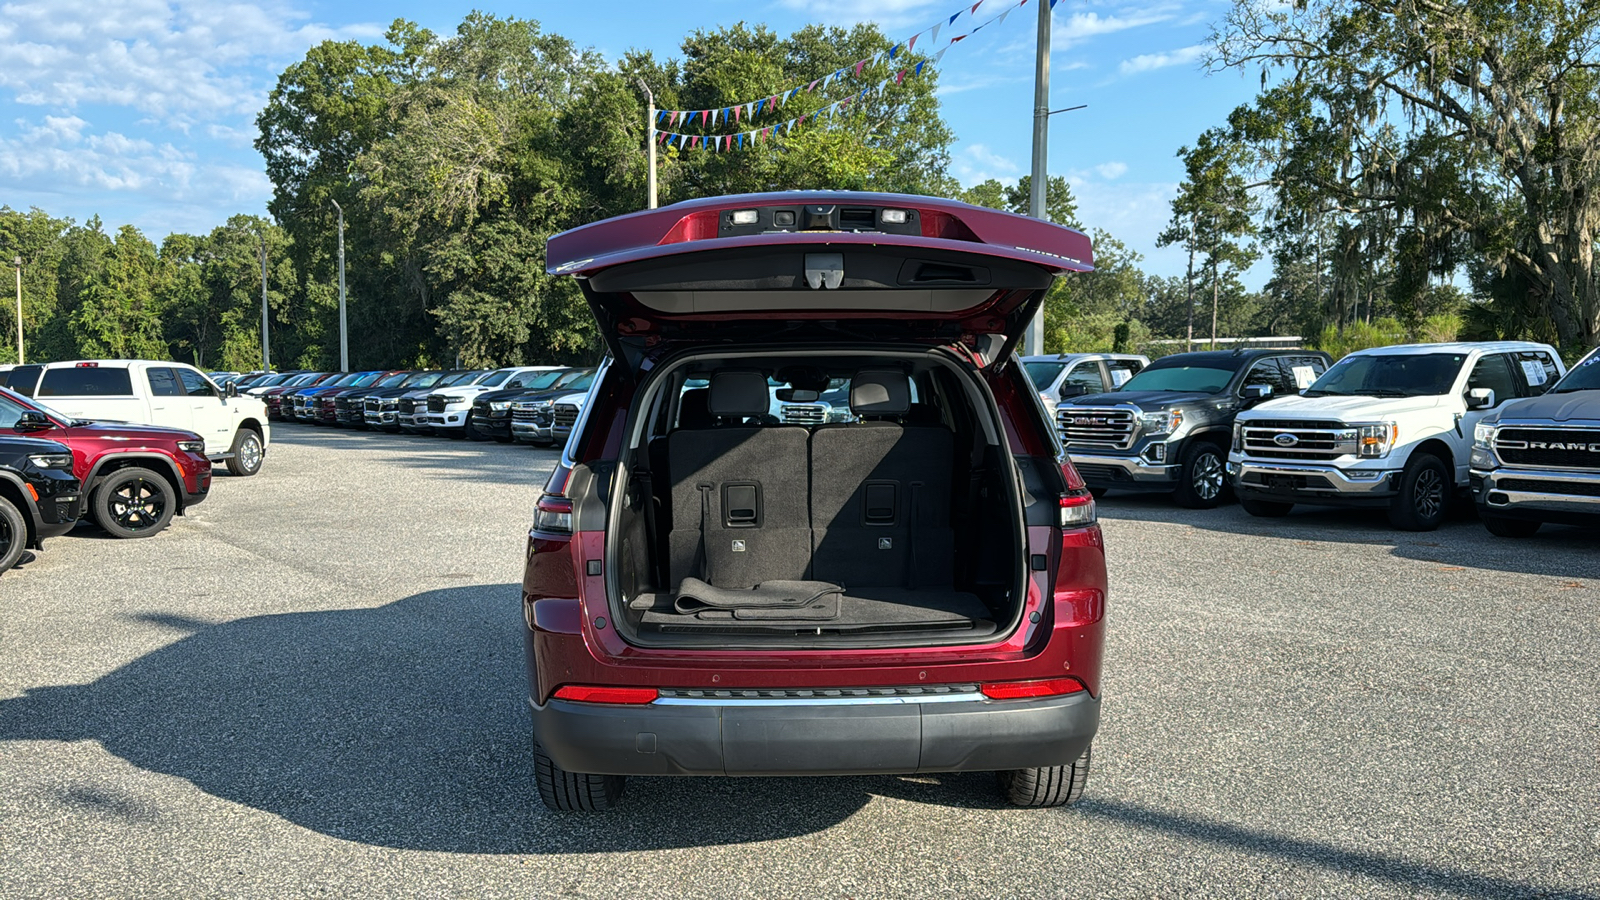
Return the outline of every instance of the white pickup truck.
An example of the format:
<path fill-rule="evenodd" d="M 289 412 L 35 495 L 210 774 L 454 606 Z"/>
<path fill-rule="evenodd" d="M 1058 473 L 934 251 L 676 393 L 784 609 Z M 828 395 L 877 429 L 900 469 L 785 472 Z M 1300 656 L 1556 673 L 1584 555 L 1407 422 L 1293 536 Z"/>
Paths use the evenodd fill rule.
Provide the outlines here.
<path fill-rule="evenodd" d="M 1403 530 L 1428 531 L 1441 525 L 1453 500 L 1468 489 L 1475 424 L 1507 401 L 1541 394 L 1566 371 L 1558 353 L 1546 343 L 1506 342 L 1419 344 L 1368 349 L 1345 356 L 1299 395 L 1269 400 L 1239 414 L 1234 423 L 1227 473 L 1245 511 L 1256 516 L 1281 517 L 1297 505 L 1386 507 L 1392 525 Z"/>
<path fill-rule="evenodd" d="M 248 477 L 260 470 L 270 437 L 265 405 L 259 398 L 239 395 L 235 387 L 220 388 L 198 369 L 182 363 L 140 360 L 90 360 L 19 366 L 7 373 L 9 388 L 41 400 L 67 416 L 104 421 L 120 421 L 184 429 L 199 434 L 205 441 L 205 454 L 215 461 L 225 461 L 231 473 Z"/>

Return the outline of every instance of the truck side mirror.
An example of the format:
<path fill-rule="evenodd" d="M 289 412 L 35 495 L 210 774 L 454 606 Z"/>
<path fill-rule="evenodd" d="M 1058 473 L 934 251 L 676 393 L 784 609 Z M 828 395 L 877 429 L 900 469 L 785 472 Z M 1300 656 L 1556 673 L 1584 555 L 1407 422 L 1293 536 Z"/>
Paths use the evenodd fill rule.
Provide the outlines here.
<path fill-rule="evenodd" d="M 1089 391 L 1088 387 L 1080 383 L 1070 383 L 1062 385 L 1058 392 L 1058 397 L 1063 400 L 1086 395 Z"/>
<path fill-rule="evenodd" d="M 227 398 L 236 398 L 239 394 L 237 383 L 230 381 L 225 385 L 224 392 Z"/>
<path fill-rule="evenodd" d="M 20 415 L 18 420 L 14 426 L 14 430 L 19 433 L 31 433 L 51 430 L 55 426 L 43 412 L 32 410 L 24 410 Z"/>
<path fill-rule="evenodd" d="M 1241 395 L 1244 400 L 1251 403 L 1257 403 L 1269 398 L 1273 395 L 1273 390 L 1272 386 L 1264 384 L 1252 384 L 1243 388 Z"/>
<path fill-rule="evenodd" d="M 1472 388 L 1467 391 L 1467 407 L 1474 410 L 1491 408 L 1497 404 L 1494 390 L 1489 388 Z"/>

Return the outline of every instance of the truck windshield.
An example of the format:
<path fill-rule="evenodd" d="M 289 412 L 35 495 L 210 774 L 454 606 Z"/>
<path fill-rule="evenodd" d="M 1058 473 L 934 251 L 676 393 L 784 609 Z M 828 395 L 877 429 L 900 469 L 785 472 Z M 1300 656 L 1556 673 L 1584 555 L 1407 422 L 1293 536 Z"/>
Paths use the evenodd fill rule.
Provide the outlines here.
<path fill-rule="evenodd" d="M 1235 370 L 1209 367 L 1181 366 L 1158 367 L 1152 366 L 1134 376 L 1123 384 L 1120 390 L 1125 392 L 1142 391 L 1176 391 L 1206 393 L 1218 393 L 1225 389 L 1235 374 Z"/>
<path fill-rule="evenodd" d="M 506 379 L 510 377 L 514 370 L 510 369 L 503 369 L 494 372 L 482 381 L 478 382 L 479 385 L 487 387 L 496 387 L 503 383 Z"/>
<path fill-rule="evenodd" d="M 1390 397 L 1435 396 L 1447 393 L 1451 388 L 1466 358 L 1465 354 L 1439 353 L 1385 354 L 1347 356 L 1331 367 L 1304 392 L 1304 396 L 1357 396 Z"/>
<path fill-rule="evenodd" d="M 1557 384 L 1550 392 L 1554 393 L 1564 393 L 1585 390 L 1600 390 L 1600 350 L 1596 350 L 1573 367 Z"/>
<path fill-rule="evenodd" d="M 1023 363 L 1023 370 L 1037 389 L 1042 390 L 1049 387 L 1055 380 L 1066 366 L 1065 362 L 1041 361 Z"/>

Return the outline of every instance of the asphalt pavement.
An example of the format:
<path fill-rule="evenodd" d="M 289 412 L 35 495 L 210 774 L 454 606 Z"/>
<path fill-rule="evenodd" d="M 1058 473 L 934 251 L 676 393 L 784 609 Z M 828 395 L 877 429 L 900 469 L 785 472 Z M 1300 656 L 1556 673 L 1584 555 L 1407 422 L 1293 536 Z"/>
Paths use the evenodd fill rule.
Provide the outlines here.
<path fill-rule="evenodd" d="M 1016 810 L 1001 805 L 991 776 L 631 780 L 621 808 L 602 815 L 551 814 L 533 788 L 517 591 L 527 524 L 555 453 L 514 446 L 281 426 L 258 477 L 219 476 L 210 498 L 152 540 L 112 541 L 85 524 L 0 581 L 0 896 L 23 897 L 1218 897 L 1600 897 L 1600 533 L 1554 527 L 1527 541 L 1492 538 L 1468 514 L 1427 535 L 1392 532 L 1380 513 L 1298 510 L 1285 520 L 1254 520 L 1238 509 L 1180 511 L 1163 499 L 1113 494 L 1100 504 L 1112 574 L 1104 715 L 1085 801 L 1069 810 Z"/>

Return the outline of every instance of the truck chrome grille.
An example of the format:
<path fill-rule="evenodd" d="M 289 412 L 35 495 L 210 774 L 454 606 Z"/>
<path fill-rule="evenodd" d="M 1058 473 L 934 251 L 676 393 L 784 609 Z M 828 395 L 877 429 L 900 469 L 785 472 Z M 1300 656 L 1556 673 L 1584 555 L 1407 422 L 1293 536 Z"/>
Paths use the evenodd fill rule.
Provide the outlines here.
<path fill-rule="evenodd" d="M 824 404 L 783 404 L 781 408 L 782 420 L 784 424 L 808 426 L 824 424 L 828 413 L 831 407 Z"/>
<path fill-rule="evenodd" d="M 1497 432 L 1494 446 L 1499 457 L 1508 464 L 1545 468 L 1600 470 L 1600 429 L 1559 428 L 1504 427 Z"/>
<path fill-rule="evenodd" d="M 575 404 L 557 404 L 553 407 L 552 420 L 555 427 L 560 428 L 571 428 L 577 420 L 579 410 Z"/>
<path fill-rule="evenodd" d="M 381 400 L 370 398 L 364 401 L 364 411 L 374 412 L 379 411 Z"/>
<path fill-rule="evenodd" d="M 1244 455 L 1255 458 L 1311 461 L 1326 461 L 1358 453 L 1357 429 L 1342 423 L 1298 420 L 1250 420 L 1242 425 L 1242 441 Z"/>
<path fill-rule="evenodd" d="M 523 422 L 533 422 L 535 417 L 535 411 L 531 408 L 513 407 L 512 412 L 512 417 L 514 421 Z"/>
<path fill-rule="evenodd" d="M 1063 406 L 1057 408 L 1057 424 L 1063 443 L 1069 448 L 1089 448 L 1125 450 L 1132 446 L 1136 431 L 1136 423 L 1132 412 L 1126 409 Z"/>
<path fill-rule="evenodd" d="M 1494 487 L 1500 490 L 1574 496 L 1600 497 L 1600 484 L 1585 482 L 1564 482 L 1555 480 L 1507 478 L 1499 480 Z"/>
<path fill-rule="evenodd" d="M 401 414 L 410 415 L 416 411 L 417 401 L 413 398 L 402 398 L 398 404 L 398 409 Z"/>

